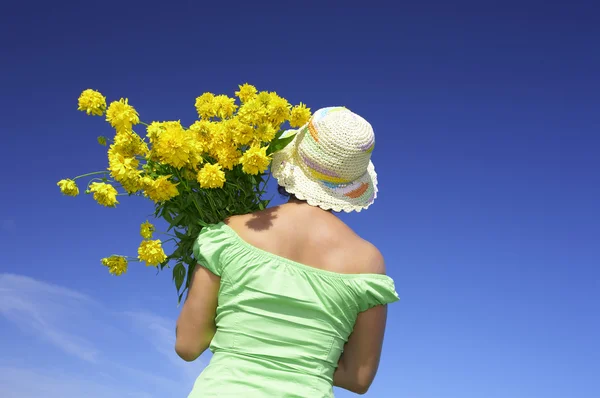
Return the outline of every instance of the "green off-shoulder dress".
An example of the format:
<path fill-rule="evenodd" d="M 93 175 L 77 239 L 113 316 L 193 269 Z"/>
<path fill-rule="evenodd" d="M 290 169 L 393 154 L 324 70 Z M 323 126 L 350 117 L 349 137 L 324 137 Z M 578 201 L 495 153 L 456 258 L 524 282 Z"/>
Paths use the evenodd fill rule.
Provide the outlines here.
<path fill-rule="evenodd" d="M 318 398 L 333 397 L 333 375 L 344 346 L 353 329 L 358 314 L 374 306 L 386 304 L 399 300 L 392 279 L 387 276 L 375 274 L 340 274 L 315 268 L 286 259 L 255 247 L 246 242 L 223 222 L 203 229 L 194 247 L 194 256 L 200 264 L 221 278 L 216 317 L 217 330 L 210 346 L 213 356 L 209 364 L 197 379 L 189 398 L 225 397 L 246 398 Z"/>

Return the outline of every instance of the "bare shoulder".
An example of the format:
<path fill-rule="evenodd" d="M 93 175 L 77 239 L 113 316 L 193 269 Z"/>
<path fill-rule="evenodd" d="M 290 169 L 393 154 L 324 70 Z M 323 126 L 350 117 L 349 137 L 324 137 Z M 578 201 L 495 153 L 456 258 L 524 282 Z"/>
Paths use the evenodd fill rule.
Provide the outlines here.
<path fill-rule="evenodd" d="M 365 268 L 365 273 L 386 274 L 386 270 L 384 257 L 380 251 L 375 245 L 368 241 L 362 238 L 359 238 L 361 242 L 360 243 L 360 250 L 362 253 L 361 257 L 365 260 L 363 264 Z"/>
<path fill-rule="evenodd" d="M 228 225 L 233 227 L 234 226 L 242 225 L 248 221 L 252 216 L 252 213 L 248 214 L 240 215 L 235 215 L 231 216 L 224 220 L 224 223 Z"/>
<path fill-rule="evenodd" d="M 233 215 L 227 218 L 224 222 L 227 223 L 242 223 L 246 222 L 252 218 L 255 217 L 259 216 L 264 210 L 262 211 L 258 211 L 253 213 L 249 213 L 237 215 Z"/>
<path fill-rule="evenodd" d="M 372 243 L 360 236 L 348 226 L 344 226 L 345 233 L 339 235 L 341 242 L 341 248 L 346 254 L 348 263 L 352 264 L 353 272 L 360 273 L 386 274 L 385 262 L 382 254 L 378 248 Z"/>
<path fill-rule="evenodd" d="M 334 215 L 310 207 L 288 206 L 284 205 L 253 213 L 230 217 L 225 222 L 239 234 L 244 240 L 259 248 L 300 263 L 335 272 L 351 274 L 385 274 L 386 270 L 383 256 L 376 246 L 361 237 L 340 219 Z"/>

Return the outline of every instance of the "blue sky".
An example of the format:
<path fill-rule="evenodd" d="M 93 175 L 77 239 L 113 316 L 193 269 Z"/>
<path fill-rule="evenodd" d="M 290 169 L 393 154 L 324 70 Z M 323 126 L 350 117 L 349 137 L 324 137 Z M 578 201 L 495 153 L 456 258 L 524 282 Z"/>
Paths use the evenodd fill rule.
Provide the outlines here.
<path fill-rule="evenodd" d="M 206 91 L 232 94 L 238 84 L 248 82 L 314 108 L 342 104 L 365 117 L 376 128 L 377 146 L 373 155 L 380 181 L 380 198 L 367 212 L 342 218 L 382 250 L 402 300 L 389 309 L 389 323 L 379 375 L 367 396 L 418 398 L 591 398 L 600 395 L 600 297 L 600 80 L 599 25 L 593 20 L 600 10 L 592 1 L 562 2 L 460 1 L 405 2 L 297 2 L 202 4 L 195 2 L 36 2 L 5 5 L 0 16 L 0 104 L 4 186 L 0 209 L 0 395 L 7 398 L 53 397 L 148 397 L 185 396 L 210 355 L 191 365 L 178 360 L 172 350 L 178 306 L 170 275 L 134 264 L 123 278 L 110 277 L 98 259 L 111 253 L 134 254 L 139 243 L 138 227 L 153 212 L 150 204 L 138 198 L 125 199 L 117 209 L 100 208 L 90 197 L 68 198 L 60 196 L 55 181 L 86 171 L 106 168 L 105 149 L 95 144 L 96 136 L 111 133 L 107 123 L 76 111 L 76 98 L 84 88 L 98 89 L 111 100 L 127 96 L 145 121 L 179 119 L 188 124 L 195 118 L 194 98 Z M 338 390 L 336 397 L 353 396 Z"/>

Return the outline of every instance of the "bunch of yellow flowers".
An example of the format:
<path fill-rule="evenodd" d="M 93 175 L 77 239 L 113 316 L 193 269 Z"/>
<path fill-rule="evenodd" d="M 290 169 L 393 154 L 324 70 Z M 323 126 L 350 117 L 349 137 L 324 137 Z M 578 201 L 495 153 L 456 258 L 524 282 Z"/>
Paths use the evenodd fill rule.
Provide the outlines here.
<path fill-rule="evenodd" d="M 64 195 L 75 196 L 79 195 L 78 179 L 90 177 L 85 190 L 102 206 L 115 207 L 118 203 L 117 197 L 123 195 L 141 195 L 154 201 L 157 217 L 165 219 L 174 231 L 177 250 L 166 256 L 160 239 L 152 240 L 155 229 L 148 221 L 142 224 L 140 232 L 143 239 L 138 249 L 137 261 L 143 261 L 148 266 L 166 267 L 172 259 L 176 264 L 172 269 L 178 292 L 186 278 L 186 288 L 195 263 L 192 257 L 192 246 L 197 235 L 203 227 L 219 222 L 232 215 L 243 214 L 265 208 L 269 202 L 261 197 L 266 191 L 271 154 L 291 142 L 293 135 L 281 139 L 282 127 L 287 122 L 292 128 L 306 124 L 312 115 L 304 103 L 294 106 L 274 92 L 260 91 L 248 83 L 239 86 L 234 97 L 204 93 L 194 101 L 199 119 L 186 128 L 180 121 L 154 121 L 148 124 L 141 121 L 138 112 L 126 99 L 114 100 L 107 108 L 106 99 L 100 92 L 91 89 L 83 90 L 78 101 L 78 110 L 94 116 L 104 116 L 115 131 L 114 138 L 99 137 L 97 142 L 108 147 L 108 169 L 58 181 L 58 186 Z M 111 274 L 120 275 L 126 272 L 131 257 L 114 255 L 101 260 Z M 145 126 L 145 137 L 133 130 L 139 125 Z"/>

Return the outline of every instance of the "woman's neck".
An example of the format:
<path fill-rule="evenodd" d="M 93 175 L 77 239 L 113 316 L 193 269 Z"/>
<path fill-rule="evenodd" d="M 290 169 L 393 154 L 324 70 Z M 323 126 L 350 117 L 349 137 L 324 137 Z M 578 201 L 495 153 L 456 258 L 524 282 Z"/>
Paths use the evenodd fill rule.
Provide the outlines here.
<path fill-rule="evenodd" d="M 327 211 L 325 212 L 333 213 L 333 211 L 331 210 L 325 210 L 319 207 L 315 206 L 311 206 L 311 205 L 306 202 L 308 201 L 298 199 L 295 195 L 290 195 L 290 196 L 287 203 L 296 205 L 300 206 L 304 206 L 304 207 L 322 211 Z"/>

